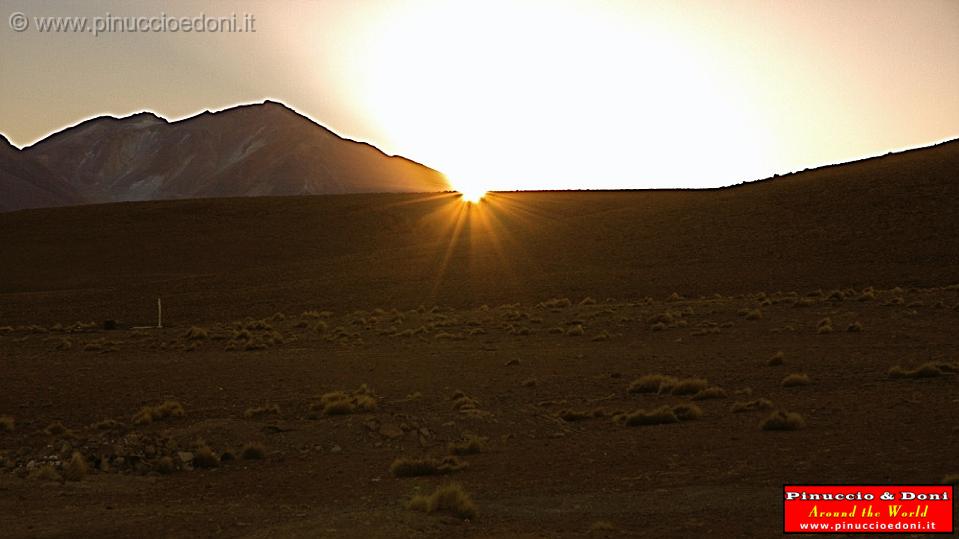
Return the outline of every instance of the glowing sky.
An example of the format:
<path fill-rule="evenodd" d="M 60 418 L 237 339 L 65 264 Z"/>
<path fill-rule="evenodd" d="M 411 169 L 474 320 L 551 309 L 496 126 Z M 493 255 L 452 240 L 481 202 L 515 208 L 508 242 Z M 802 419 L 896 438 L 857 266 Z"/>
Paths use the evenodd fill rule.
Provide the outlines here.
<path fill-rule="evenodd" d="M 267 98 L 279 100 L 337 132 L 428 164 L 446 173 L 455 185 L 491 189 L 696 187 L 717 186 L 959 137 L 959 1 L 690 1 L 680 2 L 523 0 L 468 2 L 425 0 L 365 1 L 162 2 L 1 0 L 0 12 L 0 132 L 22 147 L 50 132 L 98 114 L 124 115 L 146 109 L 171 119 Z M 256 16 L 256 33 L 120 33 L 101 35 L 12 31 L 7 20 L 16 11 L 29 16 L 222 15 L 250 13 Z"/>

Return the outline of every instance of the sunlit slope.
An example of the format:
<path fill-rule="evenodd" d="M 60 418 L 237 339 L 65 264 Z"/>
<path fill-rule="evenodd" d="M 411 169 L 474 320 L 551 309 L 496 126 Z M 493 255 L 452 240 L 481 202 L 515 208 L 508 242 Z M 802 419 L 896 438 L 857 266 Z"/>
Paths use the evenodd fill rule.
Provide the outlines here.
<path fill-rule="evenodd" d="M 937 285 L 959 283 L 959 142 L 714 191 L 562 192 L 492 194 L 479 205 L 465 205 L 454 195 L 361 195 L 168 201 L 21 211 L 0 215 L 0 243 L 5 251 L 0 269 L 0 322 L 13 324 L 108 319 L 137 322 L 150 319 L 155 296 L 163 296 L 170 323 L 264 315 L 319 307 L 341 310 L 535 301 L 557 296 L 607 298 L 798 290 L 837 287 Z"/>

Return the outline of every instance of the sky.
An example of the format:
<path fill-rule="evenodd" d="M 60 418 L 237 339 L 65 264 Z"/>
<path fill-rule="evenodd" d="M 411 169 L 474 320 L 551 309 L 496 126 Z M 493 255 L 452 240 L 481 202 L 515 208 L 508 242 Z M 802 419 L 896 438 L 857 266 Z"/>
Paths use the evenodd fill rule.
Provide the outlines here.
<path fill-rule="evenodd" d="M 487 190 L 713 187 L 959 138 L 959 2 L 952 0 L 734 1 L 488 0 L 481 2 L 425 0 L 286 0 L 238 2 L 0 0 L 0 133 L 22 148 L 63 127 L 103 114 L 122 116 L 148 109 L 171 120 L 269 98 L 282 102 L 343 136 L 372 143 L 388 153 L 403 155 L 443 171 L 455 187 Z M 158 31 L 120 32 L 125 17 L 153 18 L 231 17 L 236 12 L 239 28 L 252 16 L 252 32 L 172 32 L 168 23 Z M 99 32 L 40 32 L 43 17 L 87 17 L 88 27 L 114 25 Z"/>

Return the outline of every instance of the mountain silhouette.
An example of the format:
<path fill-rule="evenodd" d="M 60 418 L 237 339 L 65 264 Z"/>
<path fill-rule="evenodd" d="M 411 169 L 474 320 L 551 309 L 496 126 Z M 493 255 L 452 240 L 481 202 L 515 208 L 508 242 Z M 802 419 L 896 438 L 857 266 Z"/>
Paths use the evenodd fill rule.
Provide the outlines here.
<path fill-rule="evenodd" d="M 94 118 L 54 134 L 20 151 L 4 139 L 0 145 L 0 210 L 113 202 L 197 198 L 386 192 L 435 192 L 449 189 L 443 174 L 403 157 L 390 156 L 371 145 L 346 139 L 279 103 L 268 100 L 262 104 L 244 105 L 171 122 L 148 111 L 121 118 L 106 116 Z"/>

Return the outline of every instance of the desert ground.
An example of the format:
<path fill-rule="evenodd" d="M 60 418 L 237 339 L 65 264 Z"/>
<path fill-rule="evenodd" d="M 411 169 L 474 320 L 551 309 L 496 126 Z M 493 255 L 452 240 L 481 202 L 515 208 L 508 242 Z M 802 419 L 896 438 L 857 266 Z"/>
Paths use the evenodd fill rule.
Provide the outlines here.
<path fill-rule="evenodd" d="M 565 536 L 768 537 L 781 533 L 783 483 L 940 483 L 959 472 L 959 245 L 959 147 L 950 144 L 713 191 L 495 193 L 478 205 L 465 205 L 454 195 L 359 195 L 148 202 L 0 213 L 0 530 L 8 537 L 561 537 Z M 164 299 L 164 328 L 142 328 L 156 323 L 156 297 Z M 435 488 L 458 486 L 432 499 Z"/>

